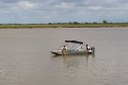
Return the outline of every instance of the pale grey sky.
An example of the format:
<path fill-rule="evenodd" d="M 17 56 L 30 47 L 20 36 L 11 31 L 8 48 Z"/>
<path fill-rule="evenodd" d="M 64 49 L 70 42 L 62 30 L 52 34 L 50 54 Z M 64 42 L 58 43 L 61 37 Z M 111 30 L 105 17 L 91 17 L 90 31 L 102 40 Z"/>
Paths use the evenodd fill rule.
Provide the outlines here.
<path fill-rule="evenodd" d="M 112 22 L 128 22 L 128 0 L 0 0 L 0 23 L 40 23 L 59 22 L 71 22 L 75 21 L 82 22 L 102 22 L 102 20 L 106 20 Z"/>

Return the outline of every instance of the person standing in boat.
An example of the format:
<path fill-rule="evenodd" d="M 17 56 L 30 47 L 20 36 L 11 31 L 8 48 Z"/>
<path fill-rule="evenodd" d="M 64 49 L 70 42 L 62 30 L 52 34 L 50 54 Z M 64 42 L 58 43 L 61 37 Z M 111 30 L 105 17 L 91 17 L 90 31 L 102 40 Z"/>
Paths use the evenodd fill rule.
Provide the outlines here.
<path fill-rule="evenodd" d="M 67 48 L 65 44 L 62 48 L 62 51 L 63 55 L 66 55 Z"/>

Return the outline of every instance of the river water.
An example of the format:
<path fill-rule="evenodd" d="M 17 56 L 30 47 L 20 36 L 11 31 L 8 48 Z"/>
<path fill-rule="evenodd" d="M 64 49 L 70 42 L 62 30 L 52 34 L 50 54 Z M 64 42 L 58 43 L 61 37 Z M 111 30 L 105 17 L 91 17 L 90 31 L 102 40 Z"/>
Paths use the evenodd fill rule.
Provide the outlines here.
<path fill-rule="evenodd" d="M 128 32 L 128 28 L 77 28 L 79 29 L 74 28 L 70 29 L 66 28 L 62 29 L 56 29 L 50 28 L 52 29 L 0 29 L 0 85 L 128 85 Z M 84 46 L 87 42 L 90 46 L 91 45 L 95 46 L 96 50 L 95 55 L 88 55 L 90 56 L 84 55 L 64 56 L 54 57 L 50 52 L 51 50 L 58 49 L 65 42 L 63 41 L 68 39 L 79 40 L 80 40 L 84 42 Z"/>

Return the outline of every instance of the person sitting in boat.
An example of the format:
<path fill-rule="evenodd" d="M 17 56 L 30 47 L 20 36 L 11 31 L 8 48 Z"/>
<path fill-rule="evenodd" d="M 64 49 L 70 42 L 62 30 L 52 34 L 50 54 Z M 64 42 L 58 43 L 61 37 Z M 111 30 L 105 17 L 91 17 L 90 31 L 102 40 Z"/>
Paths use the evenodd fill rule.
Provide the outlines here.
<path fill-rule="evenodd" d="M 67 48 L 65 44 L 62 48 L 62 52 L 65 56 Z"/>
<path fill-rule="evenodd" d="M 90 47 L 87 43 L 86 45 L 86 49 L 89 50 L 90 50 Z"/>
<path fill-rule="evenodd" d="M 91 50 L 94 52 L 95 51 L 95 47 L 93 47 L 95 46 L 91 47 Z"/>

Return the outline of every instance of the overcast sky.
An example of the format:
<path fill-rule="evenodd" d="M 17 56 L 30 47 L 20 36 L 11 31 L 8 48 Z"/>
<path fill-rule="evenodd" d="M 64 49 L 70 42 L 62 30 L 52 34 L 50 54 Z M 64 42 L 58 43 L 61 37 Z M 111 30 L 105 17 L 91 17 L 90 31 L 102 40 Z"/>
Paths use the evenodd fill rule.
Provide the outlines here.
<path fill-rule="evenodd" d="M 101 22 L 104 20 L 106 20 L 112 22 L 128 22 L 128 0 L 0 0 L 0 23 L 40 23 L 59 22 L 71 22 L 75 21 L 82 22 Z"/>

